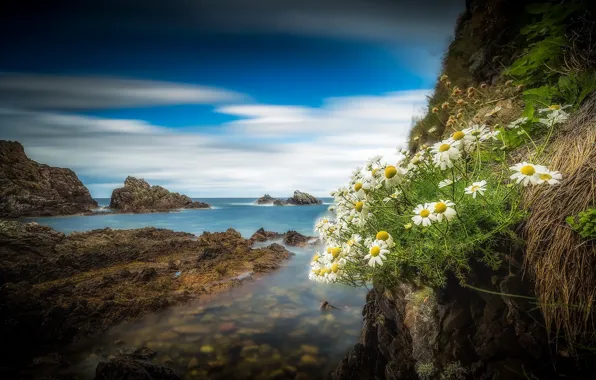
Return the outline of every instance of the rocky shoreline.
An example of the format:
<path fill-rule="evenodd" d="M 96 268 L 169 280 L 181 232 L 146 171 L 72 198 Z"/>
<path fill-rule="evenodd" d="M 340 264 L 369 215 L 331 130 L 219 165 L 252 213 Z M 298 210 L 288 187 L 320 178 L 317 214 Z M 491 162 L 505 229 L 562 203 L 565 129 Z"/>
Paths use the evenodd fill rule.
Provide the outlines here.
<path fill-rule="evenodd" d="M 233 229 L 218 233 L 204 233 L 198 237 L 189 233 L 153 228 L 122 230 L 103 229 L 66 235 L 39 224 L 5 220 L 0 222 L 0 312 L 3 316 L 1 328 L 4 339 L 14 343 L 2 347 L 0 373 L 7 378 L 16 378 L 21 369 L 32 366 L 32 358 L 38 357 L 37 362 L 47 362 L 47 355 L 76 340 L 98 334 L 115 325 L 164 308 L 237 286 L 278 268 L 293 254 L 281 245 L 274 243 L 264 247 L 253 248 L 253 243 L 281 237 L 288 245 L 302 246 L 312 243 L 312 239 L 291 231 L 283 235 L 260 230 L 250 239 L 245 239 Z"/>

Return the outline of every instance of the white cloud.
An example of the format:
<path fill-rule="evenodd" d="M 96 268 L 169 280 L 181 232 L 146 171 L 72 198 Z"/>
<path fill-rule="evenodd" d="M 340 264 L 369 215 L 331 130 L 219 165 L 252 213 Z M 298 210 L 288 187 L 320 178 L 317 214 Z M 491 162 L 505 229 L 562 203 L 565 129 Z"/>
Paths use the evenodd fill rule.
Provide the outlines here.
<path fill-rule="evenodd" d="M 102 109 L 120 107 L 130 107 L 183 104 L 215 104 L 224 102 L 228 103 L 237 101 L 246 100 L 246 96 L 230 91 L 209 87 L 158 81 L 126 79 L 109 77 L 79 76 L 66 76 L 12 73 L 0 73 L 0 104 L 17 108 L 74 110 L 81 109 Z"/>
<path fill-rule="evenodd" d="M 132 120 L 116 120 L 43 112 L 0 110 L 0 138 L 21 141 L 30 157 L 40 162 L 56 166 L 70 167 L 85 178 L 99 178 L 90 182 L 92 194 L 97 197 L 109 197 L 116 183 L 121 183 L 127 175 L 142 177 L 151 182 L 161 184 L 172 190 L 199 197 L 220 196 L 257 196 L 268 193 L 278 196 L 289 196 L 296 188 L 322 197 L 345 183 L 353 169 L 375 154 L 392 155 L 397 147 L 403 147 L 415 110 L 426 102 L 425 95 L 431 91 L 408 91 L 376 96 L 348 97 L 328 99 L 321 108 L 262 105 L 242 105 L 221 107 L 217 111 L 242 117 L 233 123 L 223 124 L 223 134 L 205 134 L 198 128 L 179 130 Z"/>

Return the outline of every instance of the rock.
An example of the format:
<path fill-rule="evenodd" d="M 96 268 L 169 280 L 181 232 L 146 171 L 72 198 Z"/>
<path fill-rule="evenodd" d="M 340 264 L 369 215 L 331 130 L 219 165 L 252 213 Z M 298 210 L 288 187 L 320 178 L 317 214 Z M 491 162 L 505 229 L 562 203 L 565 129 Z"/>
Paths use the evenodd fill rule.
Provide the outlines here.
<path fill-rule="evenodd" d="M 285 233 L 280 233 L 269 231 L 265 231 L 262 227 L 251 236 L 250 241 L 253 242 L 264 242 L 270 240 L 282 239 L 284 244 L 289 246 L 302 247 L 309 245 L 318 243 L 317 238 L 315 237 L 309 237 L 301 234 L 293 230 L 288 231 Z"/>
<path fill-rule="evenodd" d="M 290 230 L 284 234 L 283 240 L 284 244 L 286 244 L 290 246 L 301 247 L 308 245 L 311 238 L 301 234 L 293 230 Z"/>
<path fill-rule="evenodd" d="M 276 200 L 277 199 L 272 197 L 268 194 L 266 194 L 258 199 L 253 203 L 262 205 L 265 204 L 273 204 Z"/>
<path fill-rule="evenodd" d="M 145 268 L 137 275 L 136 280 L 136 281 L 145 282 L 149 281 L 157 277 L 157 272 L 155 268 Z"/>
<path fill-rule="evenodd" d="M 188 369 L 193 369 L 199 366 L 199 362 L 197 358 L 193 357 L 189 362 L 187 366 Z"/>
<path fill-rule="evenodd" d="M 255 201 L 256 204 L 272 204 L 277 206 L 292 205 L 307 205 L 322 204 L 322 201 L 311 195 L 306 193 L 301 192 L 296 190 L 291 198 L 289 198 L 286 200 L 282 200 L 274 198 L 267 194 L 260 198 Z"/>
<path fill-rule="evenodd" d="M 264 228 L 261 228 L 258 230 L 251 236 L 250 240 L 254 242 L 264 242 L 268 240 L 279 239 L 285 236 L 282 234 L 269 231 L 265 231 Z"/>
<path fill-rule="evenodd" d="M 171 192 L 160 186 L 151 186 L 144 180 L 128 176 L 126 179 L 122 188 L 118 188 L 113 191 L 109 207 L 124 212 L 132 212 L 139 213 L 157 211 L 164 211 L 183 208 L 210 208 L 209 204 L 202 202 L 195 202 L 188 196 L 173 192 Z"/>
<path fill-rule="evenodd" d="M 152 363 L 146 360 L 138 359 L 128 356 L 123 356 L 114 358 L 107 362 L 101 362 L 96 366 L 95 380 L 113 380 L 117 379 L 140 380 L 180 380 L 180 377 L 170 368 Z"/>
<path fill-rule="evenodd" d="M 0 217 L 16 218 L 28 216 L 44 216 L 69 215 L 90 212 L 91 209 L 99 207 L 97 203 L 91 196 L 88 190 L 81 182 L 75 173 L 69 169 L 52 167 L 38 163 L 28 158 L 22 145 L 17 142 L 0 140 Z"/>
<path fill-rule="evenodd" d="M 309 205 L 322 204 L 322 201 L 311 195 L 306 193 L 301 192 L 297 190 L 296 190 L 291 198 L 289 198 L 286 202 L 287 204 L 296 205 Z"/>

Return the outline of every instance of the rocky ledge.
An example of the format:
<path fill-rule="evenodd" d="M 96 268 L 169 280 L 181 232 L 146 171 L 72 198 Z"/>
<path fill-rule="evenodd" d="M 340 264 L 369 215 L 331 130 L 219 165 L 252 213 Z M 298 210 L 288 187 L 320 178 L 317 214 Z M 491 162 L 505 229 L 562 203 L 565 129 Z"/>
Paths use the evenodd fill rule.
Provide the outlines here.
<path fill-rule="evenodd" d="M 186 195 L 168 191 L 168 190 L 160 186 L 151 186 L 144 180 L 128 176 L 124 183 L 124 187 L 115 189 L 112 194 L 109 208 L 124 212 L 130 212 L 139 213 L 159 211 L 165 211 L 183 208 L 210 208 L 209 204 L 202 202 L 196 202 Z"/>
<path fill-rule="evenodd" d="M 259 275 L 276 269 L 293 254 L 277 243 L 253 250 L 251 240 L 245 239 L 233 229 L 220 233 L 205 233 L 198 237 L 188 233 L 152 228 L 121 230 L 104 229 L 67 235 L 37 224 L 5 220 L 0 223 L 0 313 L 3 317 L 0 326 L 0 334 L 13 344 L 3 346 L 0 353 L 0 377 L 18 378 L 19 371 L 31 364 L 31 358 L 47 354 L 79 338 L 96 334 L 118 323 L 206 294 L 210 294 L 239 285 Z"/>
<path fill-rule="evenodd" d="M 290 205 L 311 205 L 322 204 L 321 200 L 307 193 L 295 190 L 293 196 L 285 200 L 274 198 L 267 194 L 260 198 L 255 201 L 255 204 L 272 204 L 277 206 Z"/>
<path fill-rule="evenodd" d="M 68 215 L 88 212 L 98 206 L 97 202 L 93 199 L 87 189 L 72 170 L 40 164 L 28 158 L 22 145 L 17 142 L 0 140 L 0 217 L 13 218 L 32 216 L 45 216 Z"/>

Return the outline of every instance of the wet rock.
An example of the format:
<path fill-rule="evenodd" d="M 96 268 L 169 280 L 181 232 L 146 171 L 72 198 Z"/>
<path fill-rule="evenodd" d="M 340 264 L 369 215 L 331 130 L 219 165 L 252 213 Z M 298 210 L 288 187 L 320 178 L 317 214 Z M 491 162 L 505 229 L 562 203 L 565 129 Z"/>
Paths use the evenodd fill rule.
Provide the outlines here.
<path fill-rule="evenodd" d="M 124 183 L 124 187 L 115 189 L 112 194 L 110 204 L 110 208 L 126 212 L 133 212 L 138 213 L 156 211 L 163 211 L 184 208 L 210 208 L 209 204 L 202 202 L 194 202 L 190 197 L 177 193 L 171 192 L 160 186 L 151 186 L 144 180 L 128 176 Z"/>
<path fill-rule="evenodd" d="M 152 363 L 150 361 L 135 359 L 131 357 L 118 357 L 106 362 L 101 362 L 96 366 L 95 380 L 113 380 L 118 379 L 141 380 L 180 380 L 180 377 L 170 368 Z"/>
<path fill-rule="evenodd" d="M 87 189 L 72 170 L 40 164 L 28 158 L 22 145 L 15 141 L 0 140 L 0 217 L 15 218 L 27 216 L 44 216 L 69 215 L 90 212 L 91 209 L 99 207 L 97 203 L 91 196 Z"/>
<path fill-rule="evenodd" d="M 306 246 L 311 238 L 301 234 L 295 231 L 292 230 L 285 233 L 283 238 L 283 242 L 288 245 L 291 246 L 299 247 Z"/>
<path fill-rule="evenodd" d="M 303 366 L 314 366 L 318 365 L 318 361 L 317 360 L 314 356 L 308 354 L 306 355 L 301 356 L 300 361 L 300 365 Z"/>
<path fill-rule="evenodd" d="M 293 205 L 311 205 L 322 204 L 322 201 L 311 195 L 307 193 L 302 192 L 298 190 L 296 190 L 291 198 L 287 198 L 289 199 L 285 202 Z"/>
<path fill-rule="evenodd" d="M 200 352 L 206 354 L 214 353 L 215 349 L 213 346 L 209 345 L 204 345 L 200 347 Z"/>
<path fill-rule="evenodd" d="M 273 202 L 277 199 L 272 197 L 268 194 L 266 194 L 258 199 L 253 203 L 262 205 L 267 204 L 273 204 Z"/>
<path fill-rule="evenodd" d="M 188 369 L 193 369 L 199 366 L 199 362 L 197 358 L 193 357 L 194 358 L 191 358 L 187 366 Z"/>
<path fill-rule="evenodd" d="M 278 233 L 269 231 L 265 231 L 264 228 L 261 228 L 255 232 L 251 237 L 250 240 L 256 242 L 264 242 L 268 240 L 279 239 L 283 237 L 285 235 Z"/>

